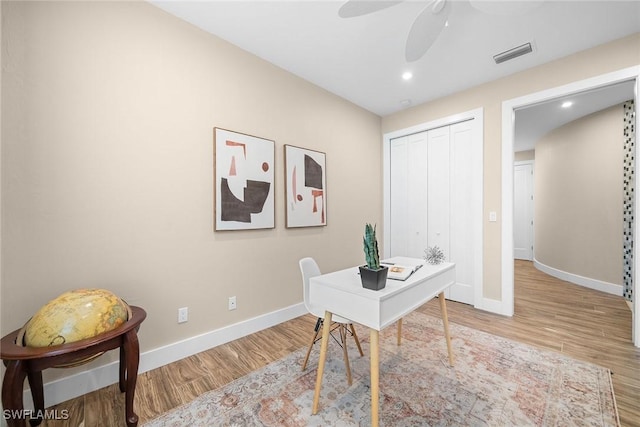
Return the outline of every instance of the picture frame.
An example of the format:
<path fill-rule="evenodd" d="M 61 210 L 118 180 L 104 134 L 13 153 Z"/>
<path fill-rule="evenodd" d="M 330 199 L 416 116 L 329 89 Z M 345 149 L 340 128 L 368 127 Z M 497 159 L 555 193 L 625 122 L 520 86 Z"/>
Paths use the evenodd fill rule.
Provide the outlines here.
<path fill-rule="evenodd" d="M 225 129 L 216 127 L 214 131 L 214 231 L 262 229 L 275 228 L 275 141 Z"/>
<path fill-rule="evenodd" d="M 284 145 L 285 169 L 285 185 L 286 189 L 285 201 L 286 205 L 285 214 L 286 228 L 308 227 L 327 226 L 327 197 L 326 174 L 326 153 L 290 145 Z"/>

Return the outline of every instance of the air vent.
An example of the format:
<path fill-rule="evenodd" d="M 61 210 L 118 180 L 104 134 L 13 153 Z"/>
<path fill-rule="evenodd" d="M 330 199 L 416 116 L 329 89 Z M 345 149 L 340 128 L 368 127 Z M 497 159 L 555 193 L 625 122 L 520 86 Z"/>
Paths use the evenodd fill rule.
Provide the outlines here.
<path fill-rule="evenodd" d="M 493 56 L 494 61 L 498 64 L 532 52 L 533 51 L 531 43 L 526 43 L 506 51 Z"/>

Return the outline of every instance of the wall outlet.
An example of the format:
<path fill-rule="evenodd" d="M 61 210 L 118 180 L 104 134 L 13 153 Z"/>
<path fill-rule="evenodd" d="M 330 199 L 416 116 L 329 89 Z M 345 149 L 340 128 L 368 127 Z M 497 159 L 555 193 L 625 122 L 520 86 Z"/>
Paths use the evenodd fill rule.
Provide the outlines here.
<path fill-rule="evenodd" d="M 188 307 L 178 308 L 178 323 L 183 323 L 188 321 Z"/>
<path fill-rule="evenodd" d="M 237 308 L 236 301 L 236 296 L 231 296 L 233 297 L 229 297 L 228 302 L 228 310 L 234 310 Z"/>

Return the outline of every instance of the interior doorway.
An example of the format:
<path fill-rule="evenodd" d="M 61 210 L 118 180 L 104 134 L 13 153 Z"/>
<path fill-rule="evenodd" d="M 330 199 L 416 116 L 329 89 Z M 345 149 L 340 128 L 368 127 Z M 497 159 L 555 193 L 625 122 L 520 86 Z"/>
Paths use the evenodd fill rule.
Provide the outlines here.
<path fill-rule="evenodd" d="M 512 316 L 514 309 L 514 264 L 513 260 L 514 250 L 514 151 L 515 110 L 565 96 L 601 88 L 631 80 L 634 84 L 633 98 L 637 106 L 638 92 L 638 82 L 640 75 L 640 66 L 607 74 L 521 97 L 503 102 L 502 113 L 502 240 L 502 252 L 501 256 L 502 268 L 501 276 L 502 282 L 502 314 Z M 632 339 L 635 346 L 640 347 L 640 303 L 637 293 L 632 306 L 633 316 Z M 634 247 L 634 284 L 637 283 L 635 273 L 638 269 L 638 260 L 637 251 Z M 637 213 L 640 203 L 637 197 L 633 205 Z M 633 229 L 633 236 L 637 235 L 638 226 L 637 221 Z M 635 124 L 637 130 L 638 118 L 636 114 Z M 637 173 L 633 181 L 637 183 Z M 636 155 L 636 170 L 638 169 Z"/>

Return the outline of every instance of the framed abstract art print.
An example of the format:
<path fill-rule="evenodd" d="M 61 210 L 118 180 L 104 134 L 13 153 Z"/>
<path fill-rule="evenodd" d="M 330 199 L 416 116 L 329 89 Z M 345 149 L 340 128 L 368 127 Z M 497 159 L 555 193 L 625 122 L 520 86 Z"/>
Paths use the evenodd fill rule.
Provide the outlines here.
<path fill-rule="evenodd" d="M 215 231 L 232 230 L 275 228 L 274 149 L 274 141 L 228 130 L 214 127 L 214 227 Z"/>
<path fill-rule="evenodd" d="M 323 226 L 327 224 L 326 162 L 325 153 L 289 145 L 284 146 L 285 154 L 286 210 L 286 228 Z"/>

